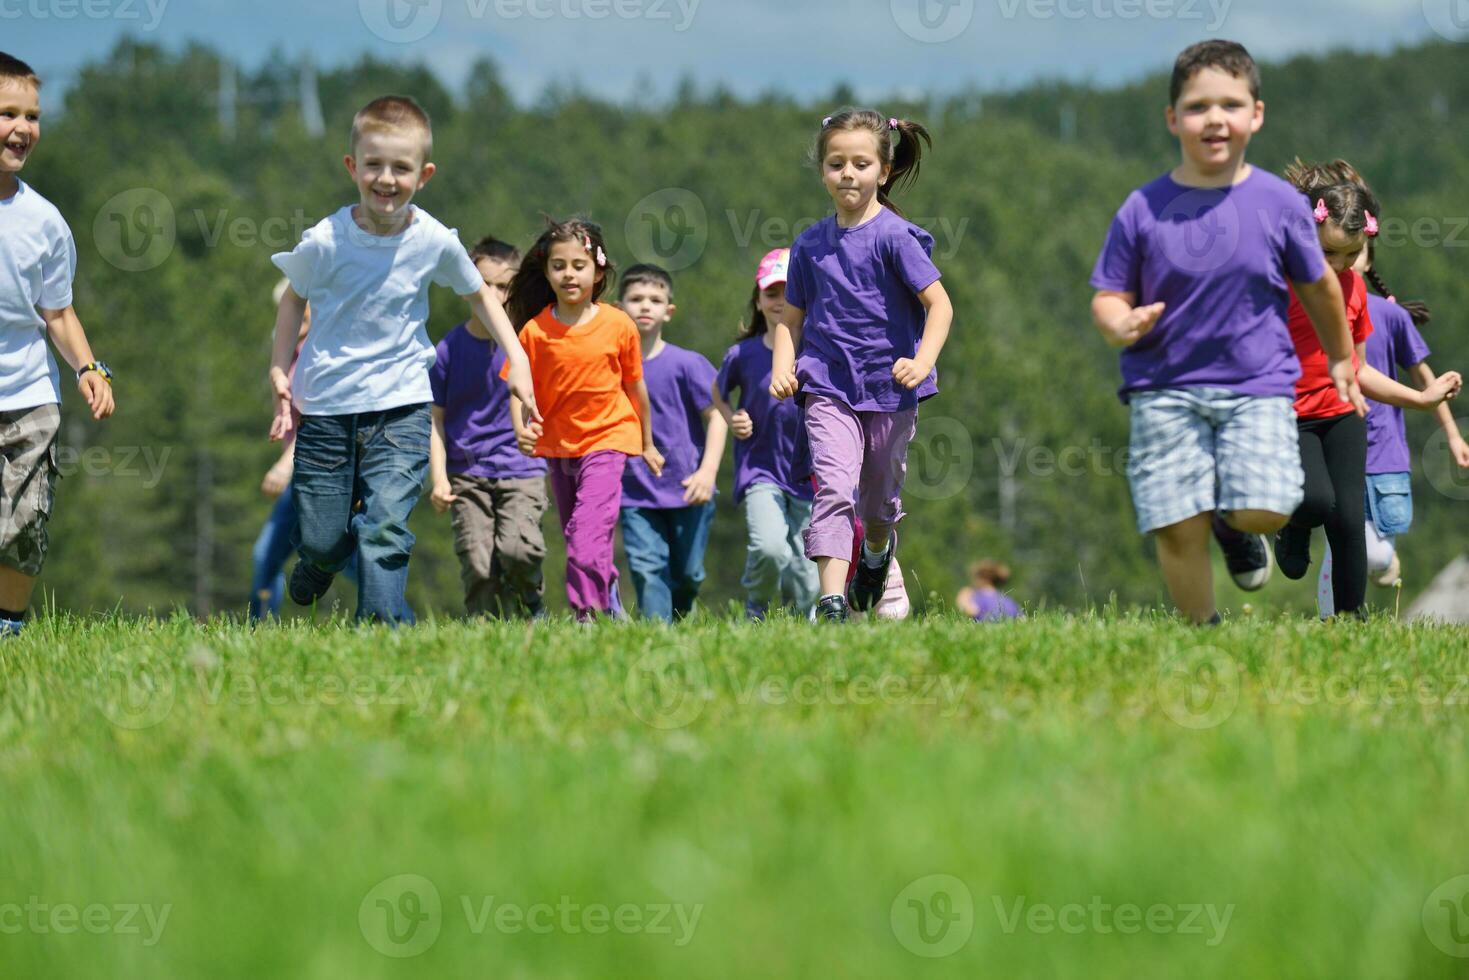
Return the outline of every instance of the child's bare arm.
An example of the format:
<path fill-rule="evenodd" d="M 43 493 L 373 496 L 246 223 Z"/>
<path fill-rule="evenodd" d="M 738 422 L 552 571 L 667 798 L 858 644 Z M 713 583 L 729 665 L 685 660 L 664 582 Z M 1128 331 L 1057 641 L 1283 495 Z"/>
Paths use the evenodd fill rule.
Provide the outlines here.
<path fill-rule="evenodd" d="M 307 301 L 288 286 L 285 290 L 278 308 L 272 347 L 272 356 L 269 377 L 277 403 L 269 437 L 275 441 L 281 440 L 293 428 L 292 411 L 292 394 L 288 372 L 304 318 Z"/>
<path fill-rule="evenodd" d="M 1366 407 L 1351 361 L 1353 342 L 1350 328 L 1347 322 L 1342 291 L 1336 273 L 1328 268 L 1315 283 L 1292 283 L 1295 292 L 1311 321 L 1320 343 L 1328 358 L 1329 372 L 1341 402 L 1350 403 L 1359 416 L 1366 416 Z"/>
<path fill-rule="evenodd" d="M 722 415 L 712 403 L 701 412 L 706 431 L 704 450 L 699 468 L 683 481 L 685 502 L 691 505 L 702 504 L 713 498 L 719 465 L 727 441 L 728 425 Z"/>
<path fill-rule="evenodd" d="M 1436 416 L 1447 437 L 1450 454 L 1460 468 L 1469 468 L 1469 444 L 1460 432 L 1455 418 L 1448 401 L 1438 403 L 1434 410 Z M 1412 366 L 1410 371 L 1419 384 L 1426 388 L 1435 381 L 1435 374 L 1425 360 Z"/>
<path fill-rule="evenodd" d="M 434 404 L 431 408 L 430 472 L 431 487 L 430 500 L 432 505 L 438 513 L 445 513 L 457 498 L 453 493 L 447 472 L 446 438 L 444 431 L 444 409 Z"/>
<path fill-rule="evenodd" d="M 294 461 L 295 441 L 291 440 L 286 444 L 285 448 L 275 463 L 270 467 L 262 481 L 261 488 L 262 492 L 268 496 L 277 497 L 281 495 L 289 484 L 293 475 Z"/>
<path fill-rule="evenodd" d="M 787 302 L 778 323 L 774 326 L 772 370 L 770 390 L 771 396 L 781 400 L 791 397 L 796 393 L 798 386 L 795 370 L 796 353 L 801 342 L 804 310 Z"/>
<path fill-rule="evenodd" d="M 712 406 L 720 414 L 735 437 L 742 440 L 747 439 L 753 434 L 753 424 L 748 412 L 742 409 L 736 411 L 720 394 L 717 380 L 711 384 Z"/>
<path fill-rule="evenodd" d="M 1421 391 L 1402 384 L 1380 372 L 1365 362 L 1365 352 L 1362 353 L 1362 364 L 1358 372 L 1358 379 L 1363 395 L 1384 404 L 1426 411 L 1437 408 L 1456 396 L 1463 381 L 1456 371 L 1439 376 Z"/>
<path fill-rule="evenodd" d="M 931 374 L 951 329 L 953 314 L 952 304 L 941 281 L 935 281 L 917 295 L 927 311 L 926 320 L 922 339 L 913 358 L 901 358 L 893 365 L 893 374 L 895 379 L 909 389 L 916 388 Z"/>
<path fill-rule="evenodd" d="M 469 322 L 468 328 L 473 336 L 496 341 L 505 352 L 509 366 L 507 381 L 512 392 L 528 410 L 533 419 L 540 420 L 541 416 L 536 404 L 533 385 L 528 358 L 503 307 L 487 286 L 482 285 L 478 291 L 465 297 L 474 315 Z"/>
<path fill-rule="evenodd" d="M 1133 293 L 1101 290 L 1094 295 L 1091 306 L 1094 323 L 1108 345 L 1116 349 L 1129 346 L 1151 331 L 1166 308 L 1166 304 L 1159 302 L 1135 308 L 1136 297 Z"/>
<path fill-rule="evenodd" d="M 46 323 L 48 333 L 53 344 L 74 372 L 95 360 L 83 328 L 72 305 L 61 309 L 43 309 L 39 311 Z M 108 418 L 115 410 L 115 401 L 110 383 L 96 371 L 88 371 L 77 380 L 78 388 L 86 400 L 95 420 Z"/>

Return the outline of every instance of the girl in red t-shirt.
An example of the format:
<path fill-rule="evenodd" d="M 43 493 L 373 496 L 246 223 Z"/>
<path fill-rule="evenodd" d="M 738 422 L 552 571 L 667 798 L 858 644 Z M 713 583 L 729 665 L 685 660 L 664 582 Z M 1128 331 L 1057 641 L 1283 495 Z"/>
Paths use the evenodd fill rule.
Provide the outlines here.
<path fill-rule="evenodd" d="M 1295 397 L 1301 458 L 1305 475 L 1304 500 L 1275 539 L 1274 553 L 1283 574 L 1292 579 L 1303 578 L 1310 564 L 1311 529 L 1323 526 L 1333 555 L 1333 596 L 1336 613 L 1360 616 L 1366 590 L 1367 566 L 1365 533 L 1366 433 L 1363 410 L 1339 397 L 1328 374 L 1327 360 L 1301 304 L 1292 291 L 1287 322 L 1302 366 Z M 1377 235 L 1379 204 L 1364 180 L 1351 165 L 1340 159 L 1329 164 L 1308 164 L 1298 159 L 1283 175 L 1311 201 L 1318 235 L 1326 258 L 1340 282 L 1354 344 L 1353 363 L 1364 396 L 1397 405 L 1420 396 L 1366 364 L 1364 345 L 1373 328 L 1367 310 L 1366 283 L 1352 267 L 1369 239 Z"/>

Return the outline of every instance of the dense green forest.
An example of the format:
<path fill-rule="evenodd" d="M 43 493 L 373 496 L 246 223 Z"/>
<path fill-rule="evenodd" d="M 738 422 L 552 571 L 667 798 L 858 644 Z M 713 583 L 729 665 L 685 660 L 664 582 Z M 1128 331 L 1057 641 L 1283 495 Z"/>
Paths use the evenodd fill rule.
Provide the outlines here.
<path fill-rule="evenodd" d="M 299 66 L 279 60 L 239 73 L 236 117 L 220 113 L 221 53 L 201 46 L 177 52 L 127 42 L 80 74 L 23 176 L 61 208 L 81 252 L 76 304 L 98 354 L 117 371 L 118 415 L 94 425 L 68 385 L 63 426 L 63 472 L 44 587 L 63 610 L 241 612 L 247 602 L 251 544 L 270 506 L 258 483 L 278 450 L 267 441 L 271 252 L 290 248 L 305 228 L 354 197 L 341 163 L 352 112 L 375 95 L 410 93 L 434 116 L 437 174 L 416 200 L 470 242 L 487 232 L 526 245 L 548 215 L 588 214 L 605 226 L 615 262 L 657 261 L 674 270 L 679 311 L 667 337 L 717 360 L 734 338 L 759 256 L 827 213 L 829 202 L 806 157 L 819 118 L 853 97 L 842 85 L 816 104 L 773 95 L 751 102 L 685 84 L 664 104 L 613 105 L 574 89 L 549 89 L 533 104 L 515 104 L 489 62 L 479 64 L 462 92 L 450 93 L 427 67 L 368 62 L 319 75 L 322 128 L 297 100 Z M 918 105 L 893 99 L 878 108 L 925 122 L 935 141 L 916 184 L 897 198 L 908 216 L 929 228 L 957 317 L 940 365 L 940 396 L 925 404 L 911 459 L 901 553 L 914 599 L 952 595 L 973 558 L 998 555 L 1015 567 L 1014 594 L 1029 605 L 1152 604 L 1163 596 L 1149 541 L 1136 534 L 1122 466 L 1127 414 L 1116 398 L 1117 360 L 1089 324 L 1087 277 L 1111 215 L 1130 189 L 1176 163 L 1177 149 L 1164 127 L 1165 75 L 1116 90 L 1045 84 L 1010 93 L 952 93 Z M 1266 124 L 1249 151 L 1253 163 L 1277 171 L 1294 156 L 1348 158 L 1375 183 L 1386 209 L 1377 266 L 1400 297 L 1425 297 L 1437 312 L 1427 332 L 1436 368 L 1469 368 L 1462 312 L 1469 304 L 1464 262 L 1469 250 L 1469 60 L 1461 46 L 1435 43 L 1382 56 L 1345 53 L 1264 66 Z M 1409 595 L 1463 548 L 1468 481 L 1452 472 L 1431 418 L 1412 418 L 1417 524 L 1401 543 Z M 462 609 L 449 523 L 423 501 L 413 519 L 418 540 L 409 592 L 416 609 L 452 614 Z M 731 502 L 728 459 L 704 597 L 718 606 L 740 595 L 744 521 Z M 435 290 L 430 335 L 436 340 L 467 314 L 455 295 Z M 563 608 L 560 532 L 548 513 L 548 596 Z M 1311 587 L 1277 580 L 1256 604 L 1309 608 Z"/>

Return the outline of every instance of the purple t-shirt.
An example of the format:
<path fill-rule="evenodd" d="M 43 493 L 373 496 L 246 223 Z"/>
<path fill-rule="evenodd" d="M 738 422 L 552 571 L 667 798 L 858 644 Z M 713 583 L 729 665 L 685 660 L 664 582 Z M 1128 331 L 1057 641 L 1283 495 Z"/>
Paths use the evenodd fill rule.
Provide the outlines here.
<path fill-rule="evenodd" d="M 1017 618 L 1021 615 L 1017 604 L 1007 595 L 1001 592 L 975 589 L 970 596 L 971 614 L 977 621 L 996 621 Z"/>
<path fill-rule="evenodd" d="M 1303 195 L 1282 179 L 1255 167 L 1244 181 L 1225 189 L 1181 186 L 1167 174 L 1133 192 L 1115 215 L 1089 283 L 1096 289 L 1132 293 L 1138 305 L 1166 302 L 1165 311 L 1150 332 L 1121 352 L 1122 400 L 1135 390 L 1218 386 L 1245 395 L 1293 397 L 1300 364 L 1287 327 L 1288 281 L 1304 283 L 1318 281 L 1327 269 L 1310 208 Z"/>
<path fill-rule="evenodd" d="M 463 323 L 452 329 L 436 347 L 436 360 L 428 372 L 434 405 L 443 409 L 448 473 L 495 479 L 535 478 L 548 472 L 545 460 L 523 456 L 517 447 L 509 412 L 509 385 L 499 377 L 507 356 L 494 341 L 476 339 Z"/>
<path fill-rule="evenodd" d="M 916 295 L 941 277 L 930 258 L 934 239 L 929 233 L 885 208 L 862 225 L 843 229 L 832 215 L 800 234 L 790 251 L 785 300 L 805 313 L 796 371 L 802 394 L 820 394 L 840 400 L 854 410 L 891 412 L 915 408 L 920 401 L 936 394 L 936 370 L 915 389 L 908 390 L 891 376 L 895 360 L 914 357 L 926 322 L 926 311 Z"/>
<path fill-rule="evenodd" d="M 643 360 L 643 372 L 651 406 L 654 443 L 665 459 L 662 476 L 655 478 L 641 457 L 629 457 L 623 478 L 622 506 L 664 509 L 688 507 L 681 482 L 697 470 L 702 460 L 705 438 L 702 412 L 711 405 L 715 368 L 702 354 L 666 343 L 657 354 Z"/>
<path fill-rule="evenodd" d="M 1369 317 L 1375 328 L 1364 343 L 1367 363 L 1389 378 L 1395 377 L 1399 366 L 1406 369 L 1427 359 L 1431 351 L 1407 313 L 1401 306 L 1375 295 L 1369 295 L 1367 303 Z M 1370 475 L 1411 471 L 1410 457 L 1405 435 L 1404 415 L 1402 408 L 1368 400 L 1369 411 L 1366 418 L 1367 438 L 1366 472 Z"/>
<path fill-rule="evenodd" d="M 734 500 L 740 504 L 748 487 L 761 482 L 775 484 L 784 492 L 803 500 L 814 499 L 810 479 L 812 464 L 802 411 L 795 399 L 776 400 L 769 393 L 773 355 L 760 336 L 752 336 L 733 345 L 726 352 L 717 376 L 719 394 L 728 402 L 732 391 L 739 390 L 741 396 L 735 410 L 743 409 L 750 417 L 754 431 L 749 439 L 733 438 L 735 467 Z"/>

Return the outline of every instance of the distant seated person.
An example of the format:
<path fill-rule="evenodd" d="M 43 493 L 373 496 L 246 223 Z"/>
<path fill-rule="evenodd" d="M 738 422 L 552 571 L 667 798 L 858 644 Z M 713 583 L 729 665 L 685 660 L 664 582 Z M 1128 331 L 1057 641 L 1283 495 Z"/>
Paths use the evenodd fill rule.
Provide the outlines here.
<path fill-rule="evenodd" d="M 1005 564 L 989 559 L 985 559 L 974 564 L 971 569 L 972 584 L 961 589 L 956 597 L 956 604 L 961 611 L 978 621 L 997 621 L 1021 617 L 1021 613 L 1016 603 L 1007 595 L 999 590 L 1008 583 L 1011 576 L 1010 569 Z"/>

